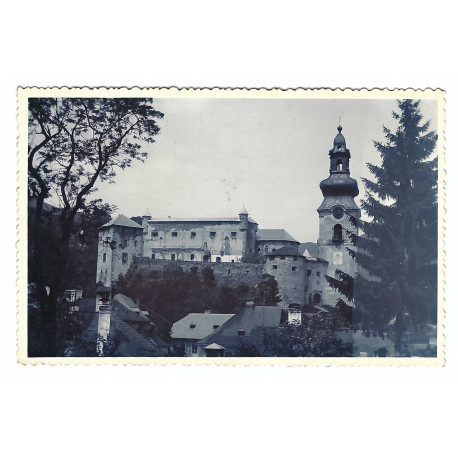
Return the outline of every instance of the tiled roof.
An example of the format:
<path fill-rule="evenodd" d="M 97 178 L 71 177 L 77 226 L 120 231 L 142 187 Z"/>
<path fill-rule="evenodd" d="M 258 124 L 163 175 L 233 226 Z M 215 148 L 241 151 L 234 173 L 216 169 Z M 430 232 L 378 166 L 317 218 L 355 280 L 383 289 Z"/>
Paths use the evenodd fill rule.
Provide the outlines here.
<path fill-rule="evenodd" d="M 256 241 L 286 241 L 300 243 L 283 229 L 258 229 L 256 237 Z"/>
<path fill-rule="evenodd" d="M 317 244 L 312 242 L 308 242 L 304 243 L 301 243 L 298 248 L 299 253 L 303 254 L 306 257 L 319 257 L 319 249 Z"/>
<path fill-rule="evenodd" d="M 115 294 L 114 299 L 120 304 L 121 308 L 120 312 L 122 315 L 122 319 L 129 321 L 137 321 L 150 322 L 150 319 L 148 317 L 148 313 L 140 309 L 134 301 L 130 298 L 122 294 Z"/>
<path fill-rule="evenodd" d="M 303 255 L 299 253 L 296 247 L 289 246 L 285 246 L 280 248 L 275 251 L 265 254 L 265 256 L 276 256 L 280 255 L 287 256 L 303 257 Z"/>
<path fill-rule="evenodd" d="M 189 313 L 187 316 L 173 324 L 171 332 L 171 337 L 177 339 L 194 339 L 199 340 L 207 336 L 215 331 L 214 325 L 221 326 L 234 316 L 234 314 L 224 314 L 202 313 Z M 196 325 L 193 327 L 190 325 Z"/>
<path fill-rule="evenodd" d="M 252 343 L 259 344 L 262 338 L 263 330 L 267 328 L 276 328 L 281 324 L 282 310 L 280 307 L 272 306 L 245 306 L 238 311 L 235 316 L 228 321 L 213 333 L 199 341 L 198 344 L 205 347 L 211 344 L 216 344 L 225 348 L 236 347 L 243 339 Z M 239 333 L 242 329 L 244 333 L 242 337 Z"/>
<path fill-rule="evenodd" d="M 107 223 L 101 226 L 102 227 L 118 226 L 129 227 L 140 229 L 143 229 L 143 227 L 124 215 L 120 214 Z"/>

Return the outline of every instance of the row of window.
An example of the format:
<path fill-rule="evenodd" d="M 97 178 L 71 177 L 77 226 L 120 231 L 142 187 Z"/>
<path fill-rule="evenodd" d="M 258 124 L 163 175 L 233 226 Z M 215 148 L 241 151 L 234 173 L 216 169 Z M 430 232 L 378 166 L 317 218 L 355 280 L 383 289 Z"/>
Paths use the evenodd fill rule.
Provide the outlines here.
<path fill-rule="evenodd" d="M 272 261 L 277 260 L 275 259 L 285 260 L 286 258 L 286 257 L 282 255 L 283 256 L 272 256 L 270 257 Z M 297 257 L 295 255 L 292 260 L 295 261 L 297 261 Z"/>
<path fill-rule="evenodd" d="M 211 239 L 212 238 L 216 238 L 217 232 L 212 230 L 209 234 Z M 151 234 L 152 237 L 158 237 L 159 235 L 159 231 L 152 231 Z M 196 237 L 198 233 L 194 232 L 190 232 L 190 238 L 192 239 Z M 236 240 L 237 236 L 237 232 L 231 232 L 231 238 Z M 172 231 L 171 234 L 172 237 L 178 237 L 178 231 Z M 227 240 L 230 237 L 226 237 Z"/>
<path fill-rule="evenodd" d="M 296 272 L 297 270 L 297 266 L 292 266 L 291 269 L 291 271 Z M 276 265 L 274 265 L 272 266 L 274 270 L 277 270 L 278 268 L 278 266 Z"/>

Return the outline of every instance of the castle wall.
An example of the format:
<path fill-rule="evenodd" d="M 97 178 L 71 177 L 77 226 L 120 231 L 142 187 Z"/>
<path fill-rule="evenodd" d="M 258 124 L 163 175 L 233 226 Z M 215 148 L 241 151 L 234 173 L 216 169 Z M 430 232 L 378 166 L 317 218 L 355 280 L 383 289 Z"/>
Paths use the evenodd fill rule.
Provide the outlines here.
<path fill-rule="evenodd" d="M 297 303 L 301 305 L 305 305 L 306 274 L 306 259 L 302 256 L 298 255 L 297 257 L 289 256 L 268 256 L 264 265 L 265 273 L 272 275 L 276 278 L 282 300 L 280 304 L 284 309 L 293 303 Z"/>
<path fill-rule="evenodd" d="M 152 271 L 163 271 L 168 266 L 179 266 L 186 272 L 190 272 L 192 268 L 197 268 L 199 273 L 203 268 L 211 268 L 215 278 L 219 285 L 228 286 L 233 287 L 243 283 L 251 287 L 255 287 L 262 279 L 263 269 L 263 265 L 259 264 L 237 263 L 215 263 L 187 261 L 176 261 L 172 262 L 168 260 L 154 259 L 142 257 L 134 259 L 135 266 L 141 270 Z"/>
<path fill-rule="evenodd" d="M 328 264 L 326 261 L 313 258 L 314 259 L 307 259 L 306 264 L 306 284 L 305 289 L 306 303 L 311 304 L 321 304 L 325 303 L 323 297 L 323 292 L 327 291 L 328 285 L 325 277 L 328 273 Z"/>

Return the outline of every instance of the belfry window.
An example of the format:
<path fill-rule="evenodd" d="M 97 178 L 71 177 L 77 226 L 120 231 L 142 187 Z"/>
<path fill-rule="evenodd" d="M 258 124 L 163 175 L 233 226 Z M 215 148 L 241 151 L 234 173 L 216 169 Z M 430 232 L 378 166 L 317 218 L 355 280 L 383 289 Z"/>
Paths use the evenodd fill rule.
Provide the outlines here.
<path fill-rule="evenodd" d="M 336 170 L 338 171 L 342 171 L 343 169 L 342 160 L 338 159 L 340 160 L 337 160 L 336 165 Z M 339 148 L 340 150 L 340 145 Z"/>
<path fill-rule="evenodd" d="M 342 227 L 340 224 L 336 224 L 333 229 L 333 242 L 336 243 L 342 243 L 343 240 Z"/>

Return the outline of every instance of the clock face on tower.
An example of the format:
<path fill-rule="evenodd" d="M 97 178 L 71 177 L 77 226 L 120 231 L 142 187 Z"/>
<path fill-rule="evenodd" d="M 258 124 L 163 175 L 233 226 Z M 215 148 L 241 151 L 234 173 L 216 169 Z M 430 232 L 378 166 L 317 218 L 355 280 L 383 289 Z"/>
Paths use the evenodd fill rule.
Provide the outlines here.
<path fill-rule="evenodd" d="M 340 219 L 342 218 L 344 214 L 344 210 L 342 207 L 338 206 L 333 208 L 332 213 L 335 219 Z"/>

